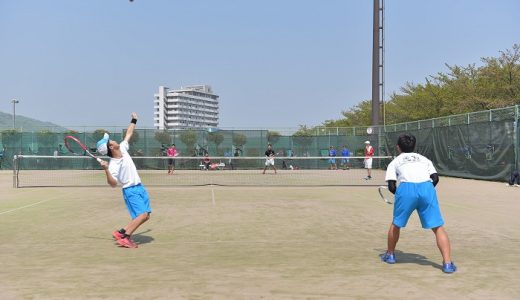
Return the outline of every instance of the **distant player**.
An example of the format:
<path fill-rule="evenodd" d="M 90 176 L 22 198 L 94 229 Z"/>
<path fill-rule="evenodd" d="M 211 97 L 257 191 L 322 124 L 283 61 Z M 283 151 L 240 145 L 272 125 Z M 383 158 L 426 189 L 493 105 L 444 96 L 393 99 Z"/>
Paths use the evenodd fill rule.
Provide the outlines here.
<path fill-rule="evenodd" d="M 341 154 L 342 158 L 341 160 L 341 164 L 344 170 L 346 169 L 347 170 L 350 168 L 349 165 L 350 150 L 348 149 L 346 145 L 344 145 Z"/>
<path fill-rule="evenodd" d="M 271 144 L 268 144 L 268 147 L 266 151 L 265 152 L 266 159 L 264 168 L 262 174 L 265 174 L 267 168 L 270 167 L 274 170 L 275 174 L 277 174 L 277 171 L 274 162 L 275 153 L 273 149 Z"/>
<path fill-rule="evenodd" d="M 330 146 L 329 149 L 329 158 L 330 170 L 337 170 L 337 166 L 336 161 L 337 152 L 335 148 L 332 146 Z"/>
<path fill-rule="evenodd" d="M 128 152 L 129 148 L 129 141 L 133 134 L 137 121 L 137 117 L 136 113 L 132 113 L 132 118 L 127 130 L 124 140 L 119 144 L 115 141 L 109 139 L 109 135 L 105 133 L 104 137 L 97 143 L 97 152 L 103 155 L 107 155 L 111 158 L 109 163 L 103 160 L 99 163 L 105 171 L 107 182 L 111 187 L 116 187 L 119 183 L 122 187 L 123 197 L 132 220 L 126 227 L 112 233 L 118 244 L 123 247 L 130 248 L 137 248 L 137 244 L 130 237 L 136 229 L 150 218 L 151 211 L 148 194 L 145 188 L 142 184 L 134 163 Z"/>
<path fill-rule="evenodd" d="M 178 152 L 176 149 L 175 144 L 172 144 L 167 150 L 166 152 L 168 157 L 170 157 L 168 160 L 168 175 L 172 175 L 175 168 L 175 161 L 174 157 L 178 156 Z"/>
<path fill-rule="evenodd" d="M 364 166 L 367 170 L 367 177 L 363 178 L 366 180 L 371 180 L 372 178 L 371 173 L 373 158 L 374 152 L 374 148 L 370 145 L 370 141 L 365 141 L 365 148 L 364 152 L 365 156 L 364 161 Z"/>
<path fill-rule="evenodd" d="M 431 161 L 422 155 L 413 152 L 415 148 L 416 138 L 410 134 L 403 134 L 398 137 L 397 149 L 400 154 L 388 165 L 385 179 L 388 184 L 388 189 L 395 194 L 395 199 L 393 215 L 393 220 L 388 232 L 387 250 L 381 257 L 382 261 L 391 264 L 396 262 L 394 251 L 399 238 L 401 228 L 405 227 L 412 212 L 417 210 L 423 229 L 432 229 L 436 237 L 437 245 L 443 258 L 443 265 L 442 270 L 446 273 L 453 273 L 457 269 L 450 256 L 451 251 L 448 236 L 443 226 L 444 222 L 440 210 L 435 188 L 439 180 L 438 175 Z M 396 189 L 396 182 L 400 183 Z"/>

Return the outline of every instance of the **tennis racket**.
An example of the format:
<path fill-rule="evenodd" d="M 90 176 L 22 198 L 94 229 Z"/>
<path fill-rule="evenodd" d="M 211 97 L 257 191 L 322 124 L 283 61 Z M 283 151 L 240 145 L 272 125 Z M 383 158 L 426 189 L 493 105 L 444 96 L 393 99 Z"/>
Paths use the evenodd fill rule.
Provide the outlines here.
<path fill-rule="evenodd" d="M 394 199 L 394 195 L 389 191 L 387 186 L 379 186 L 378 189 L 378 191 L 383 201 L 388 204 L 393 204 Z"/>
<path fill-rule="evenodd" d="M 101 159 L 92 154 L 89 150 L 80 140 L 73 136 L 66 136 L 64 139 L 64 143 L 67 149 L 72 153 L 76 155 L 82 155 L 86 154 L 91 157 L 95 159 L 99 162 L 101 162 Z"/>

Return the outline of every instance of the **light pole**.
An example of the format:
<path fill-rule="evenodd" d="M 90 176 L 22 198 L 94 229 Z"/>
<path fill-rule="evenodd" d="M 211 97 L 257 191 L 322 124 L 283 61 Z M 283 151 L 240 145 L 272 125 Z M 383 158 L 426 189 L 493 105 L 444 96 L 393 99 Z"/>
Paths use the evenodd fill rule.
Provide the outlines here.
<path fill-rule="evenodd" d="M 16 115 L 15 108 L 17 103 L 19 103 L 19 100 L 14 99 L 10 102 L 13 104 L 13 129 L 16 129 L 15 124 Z"/>

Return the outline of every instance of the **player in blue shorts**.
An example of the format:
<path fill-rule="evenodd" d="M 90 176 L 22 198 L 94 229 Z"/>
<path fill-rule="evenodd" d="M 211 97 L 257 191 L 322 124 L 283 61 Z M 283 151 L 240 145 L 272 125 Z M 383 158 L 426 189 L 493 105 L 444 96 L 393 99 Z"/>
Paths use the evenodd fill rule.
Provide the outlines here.
<path fill-rule="evenodd" d="M 341 164 L 342 165 L 344 170 L 346 169 L 346 170 L 350 169 L 349 165 L 349 161 L 350 151 L 347 147 L 348 146 L 344 145 L 341 154 L 342 157 Z"/>
<path fill-rule="evenodd" d="M 393 265 L 396 261 L 394 252 L 399 239 L 400 229 L 406 226 L 409 218 L 413 211 L 417 210 L 423 228 L 428 229 L 432 229 L 436 237 L 437 245 L 443 258 L 443 265 L 442 270 L 446 273 L 453 273 L 457 269 L 450 256 L 450 244 L 448 236 L 443 226 L 444 222 L 440 210 L 435 188 L 439 180 L 438 175 L 431 161 L 422 155 L 413 152 L 416 144 L 416 138 L 410 134 L 403 134 L 398 137 L 397 149 L 400 154 L 388 165 L 385 179 L 388 184 L 388 189 L 395 194 L 395 200 L 393 214 L 393 220 L 388 232 L 388 246 L 387 250 L 381 257 L 382 261 Z M 396 182 L 400 183 L 396 188 Z"/>
<path fill-rule="evenodd" d="M 337 153 L 336 149 L 332 146 L 330 146 L 329 149 L 329 157 L 330 170 L 337 170 L 336 157 Z"/>
<path fill-rule="evenodd" d="M 119 144 L 115 141 L 109 139 L 109 135 L 106 132 L 104 136 L 97 144 L 97 152 L 103 155 L 107 155 L 111 158 L 109 163 L 103 160 L 99 163 L 105 171 L 107 182 L 111 187 L 116 187 L 119 183 L 122 187 L 123 197 L 132 220 L 127 226 L 118 231 L 114 231 L 112 235 L 120 246 L 128 248 L 137 248 L 137 244 L 130 238 L 133 232 L 141 225 L 149 219 L 151 212 L 148 193 L 142 184 L 135 165 L 131 157 L 128 152 L 129 148 L 129 141 L 133 134 L 137 121 L 137 117 L 136 113 L 132 113 L 132 118 L 127 130 L 124 140 Z"/>

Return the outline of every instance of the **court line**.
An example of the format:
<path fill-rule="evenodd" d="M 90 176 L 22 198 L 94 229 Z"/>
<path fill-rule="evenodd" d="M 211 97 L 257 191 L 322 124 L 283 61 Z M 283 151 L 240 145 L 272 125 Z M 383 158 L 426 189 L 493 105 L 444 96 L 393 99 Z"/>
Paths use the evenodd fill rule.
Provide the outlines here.
<path fill-rule="evenodd" d="M 215 199 L 214 190 L 212 187 L 211 191 L 212 195 L 212 203 L 214 207 L 216 203 L 215 204 Z"/>
<path fill-rule="evenodd" d="M 8 213 L 19 210 L 30 207 L 52 200 L 53 199 L 46 199 L 48 200 L 44 200 L 28 205 L 27 205 L 13 209 L 2 212 L 0 212 L 0 215 Z"/>

